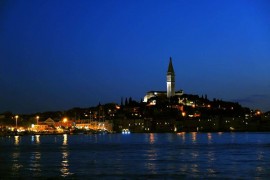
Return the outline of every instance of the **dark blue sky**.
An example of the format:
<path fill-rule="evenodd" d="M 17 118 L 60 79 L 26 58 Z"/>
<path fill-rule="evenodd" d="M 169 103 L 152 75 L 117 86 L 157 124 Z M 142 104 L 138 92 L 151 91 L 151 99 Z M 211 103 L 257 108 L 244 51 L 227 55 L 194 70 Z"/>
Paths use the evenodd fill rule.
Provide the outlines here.
<path fill-rule="evenodd" d="M 265 111 L 270 109 L 270 2 L 266 0 L 226 0 L 222 1 L 210 0 L 177 0 L 173 1 L 143 0 L 130 1 L 122 0 L 61 0 L 27 0 L 23 1 L 3 0 L 0 4 L 0 113 L 8 110 L 16 113 L 28 113 L 40 111 L 65 110 L 74 107 L 85 107 L 94 106 L 99 103 L 120 102 L 121 97 L 132 97 L 138 101 L 150 90 L 166 90 L 166 73 L 170 55 L 172 56 L 176 78 L 176 89 L 183 89 L 185 93 L 202 95 L 207 94 L 210 99 L 217 98 L 229 101 L 237 101 L 241 104 L 254 109 L 259 108 Z"/>

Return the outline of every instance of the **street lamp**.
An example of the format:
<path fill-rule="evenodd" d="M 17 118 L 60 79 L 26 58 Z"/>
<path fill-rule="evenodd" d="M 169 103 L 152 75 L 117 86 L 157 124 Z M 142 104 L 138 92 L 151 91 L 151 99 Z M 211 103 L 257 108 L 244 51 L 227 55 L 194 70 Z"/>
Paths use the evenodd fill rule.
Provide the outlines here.
<path fill-rule="evenodd" d="M 68 121 L 67 118 L 64 118 L 63 121 L 65 123 Z"/>
<path fill-rule="evenodd" d="M 15 116 L 16 124 L 16 130 L 17 128 L 17 120 L 19 116 L 17 115 Z"/>
<path fill-rule="evenodd" d="M 39 116 L 36 116 L 37 122 L 37 126 L 39 121 Z"/>
<path fill-rule="evenodd" d="M 67 124 L 68 120 L 65 116 L 65 118 L 63 118 L 63 124 L 64 128 L 67 128 Z"/>

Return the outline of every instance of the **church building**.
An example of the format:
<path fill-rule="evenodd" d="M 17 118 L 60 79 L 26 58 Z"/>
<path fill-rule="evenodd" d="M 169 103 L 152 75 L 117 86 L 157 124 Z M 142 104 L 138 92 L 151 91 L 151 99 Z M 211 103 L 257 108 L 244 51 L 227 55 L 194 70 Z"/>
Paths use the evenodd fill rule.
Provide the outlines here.
<path fill-rule="evenodd" d="M 146 96 L 144 98 L 144 102 L 148 102 L 149 99 L 156 96 L 166 95 L 168 99 L 174 96 L 179 96 L 183 95 L 183 90 L 175 91 L 175 74 L 172 61 L 172 59 L 170 56 L 169 67 L 168 65 L 167 76 L 167 91 L 151 91 L 147 92 Z"/>

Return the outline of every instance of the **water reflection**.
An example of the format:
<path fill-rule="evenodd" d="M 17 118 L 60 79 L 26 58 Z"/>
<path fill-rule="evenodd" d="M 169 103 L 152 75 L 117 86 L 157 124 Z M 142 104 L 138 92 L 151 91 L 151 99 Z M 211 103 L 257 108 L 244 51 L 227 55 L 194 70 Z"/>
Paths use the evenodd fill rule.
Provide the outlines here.
<path fill-rule="evenodd" d="M 182 137 L 183 144 L 185 142 L 186 138 L 186 133 L 184 132 L 180 132 L 182 133 L 178 133 L 176 134 Z"/>
<path fill-rule="evenodd" d="M 207 133 L 208 143 L 209 144 L 213 143 L 212 142 L 212 134 L 211 133 Z"/>
<path fill-rule="evenodd" d="M 195 150 L 191 152 L 191 156 L 194 161 L 195 159 L 196 161 L 197 157 L 199 157 L 199 154 L 197 150 L 196 152 Z"/>
<path fill-rule="evenodd" d="M 43 177 L 40 179 L 48 179 L 51 177 L 84 179 L 88 177 L 94 179 L 98 179 L 103 178 L 102 174 L 106 174 L 104 179 L 124 179 L 124 176 L 119 176 L 120 173 L 132 174 L 132 178 L 137 179 L 141 179 L 149 175 L 149 179 L 166 179 L 166 174 L 172 174 L 172 179 L 177 179 L 173 174 L 179 174 L 183 175 L 179 179 L 183 178 L 190 179 L 196 178 L 207 179 L 241 179 L 256 178 L 267 179 L 269 176 L 269 158 L 268 154 L 270 141 L 268 137 L 269 133 L 263 134 L 251 133 L 247 139 L 245 133 L 218 133 L 180 133 L 176 135 L 169 134 L 152 134 L 131 134 L 130 139 L 117 134 L 105 136 L 93 135 L 85 135 L 71 136 L 67 135 L 47 136 L 12 136 L 4 138 L 0 137 L 0 179 L 34 179 L 38 177 Z M 169 135 L 175 139 L 175 143 L 170 143 Z M 262 143 L 258 144 L 256 139 L 261 139 Z M 235 139 L 235 144 L 230 143 L 232 139 Z M 95 138 L 101 143 L 95 143 Z M 5 171 L 8 177 L 4 178 Z"/>
<path fill-rule="evenodd" d="M 68 136 L 67 134 L 63 134 L 63 140 L 62 155 L 61 168 L 60 170 L 62 174 L 61 176 L 65 177 L 71 174 L 69 171 L 69 159 L 68 161 L 69 154 L 68 145 L 67 147 L 68 143 Z"/>
<path fill-rule="evenodd" d="M 264 159 L 264 152 L 258 152 L 257 155 L 257 160 L 261 160 L 260 161 Z"/>
<path fill-rule="evenodd" d="M 20 164 L 19 157 L 20 157 L 20 153 L 18 152 L 14 152 L 12 155 L 12 163 L 13 161 L 12 167 L 12 171 L 13 173 L 17 173 L 23 166 L 24 165 Z"/>
<path fill-rule="evenodd" d="M 264 162 L 265 156 L 264 157 L 264 152 L 260 151 L 258 152 L 257 153 L 257 161 L 260 162 Z M 263 174 L 265 171 L 265 166 L 264 168 L 263 163 L 261 164 L 260 165 L 256 167 L 256 172 L 259 174 Z"/>
<path fill-rule="evenodd" d="M 62 166 L 60 170 L 62 174 L 63 177 L 65 177 L 69 175 L 70 174 L 69 170 L 69 166 L 68 155 L 69 155 L 67 151 L 65 149 L 62 153 L 62 159 L 61 166 Z"/>
<path fill-rule="evenodd" d="M 192 132 L 192 142 L 195 144 L 197 140 L 197 133 L 196 132 Z"/>
<path fill-rule="evenodd" d="M 31 136 L 31 140 L 33 143 L 40 144 L 40 135 L 34 135 L 36 136 Z"/>
<path fill-rule="evenodd" d="M 68 135 L 67 134 L 63 134 L 63 145 L 67 145 L 68 143 Z"/>
<path fill-rule="evenodd" d="M 146 156 L 147 154 L 147 160 L 151 160 L 152 161 L 153 160 L 157 160 L 157 156 L 156 151 L 154 148 L 150 148 L 152 149 L 148 150 Z"/>
<path fill-rule="evenodd" d="M 168 139 L 168 143 L 169 141 L 170 143 L 174 141 L 173 137 L 175 137 L 171 134 L 168 134 L 167 139 Z"/>
<path fill-rule="evenodd" d="M 146 152 L 146 156 L 147 156 L 145 165 L 148 171 L 152 173 L 152 174 L 156 174 L 157 173 L 157 169 L 156 164 L 157 166 L 156 162 L 158 161 L 156 161 L 158 157 L 157 156 L 156 148 L 154 147 L 153 147 L 147 151 Z"/>
<path fill-rule="evenodd" d="M 235 133 L 232 132 L 231 134 L 231 138 L 229 139 L 231 139 L 231 143 L 235 143 Z"/>
<path fill-rule="evenodd" d="M 207 174 L 213 176 L 211 177 L 216 177 L 216 170 L 213 168 L 216 166 L 212 166 L 216 163 L 215 153 L 213 151 L 209 151 L 207 154 L 207 159 L 208 157 L 207 161 L 208 160 L 207 164 L 208 168 L 205 170 L 207 170 Z"/>
<path fill-rule="evenodd" d="M 216 171 L 212 168 L 208 168 L 207 170 L 207 174 L 212 177 L 216 177 Z"/>
<path fill-rule="evenodd" d="M 15 140 L 14 143 L 15 145 L 19 145 L 20 140 L 19 137 L 20 136 L 14 136 Z"/>
<path fill-rule="evenodd" d="M 153 133 L 150 133 L 149 140 L 150 144 L 153 144 L 155 141 L 155 137 Z"/>
<path fill-rule="evenodd" d="M 208 163 L 212 163 L 215 162 L 216 158 L 215 157 L 215 153 L 212 151 L 210 151 L 207 153 Z"/>
<path fill-rule="evenodd" d="M 259 174 L 263 174 L 265 171 L 264 167 L 260 166 L 256 167 L 256 172 Z"/>
<path fill-rule="evenodd" d="M 200 172 L 198 168 L 199 168 L 198 164 L 192 164 L 191 166 L 191 170 L 193 173 L 197 173 Z"/>
<path fill-rule="evenodd" d="M 222 132 L 218 132 L 218 135 L 222 135 L 224 133 Z"/>
<path fill-rule="evenodd" d="M 40 135 L 35 135 L 37 145 L 38 144 L 40 144 Z"/>
<path fill-rule="evenodd" d="M 41 164 L 40 166 L 41 153 L 39 152 L 32 152 L 30 159 L 30 171 L 33 172 L 34 177 L 35 176 L 39 176 L 41 172 Z"/>

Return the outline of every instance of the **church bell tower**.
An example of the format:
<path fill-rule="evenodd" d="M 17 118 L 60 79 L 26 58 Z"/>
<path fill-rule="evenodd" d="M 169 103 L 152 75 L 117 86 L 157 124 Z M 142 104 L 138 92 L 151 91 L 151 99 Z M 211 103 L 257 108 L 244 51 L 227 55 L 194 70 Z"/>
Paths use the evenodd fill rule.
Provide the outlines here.
<path fill-rule="evenodd" d="M 172 59 L 170 56 L 170 60 L 167 73 L 167 97 L 169 98 L 174 96 L 175 94 L 175 75 L 172 63 Z"/>

